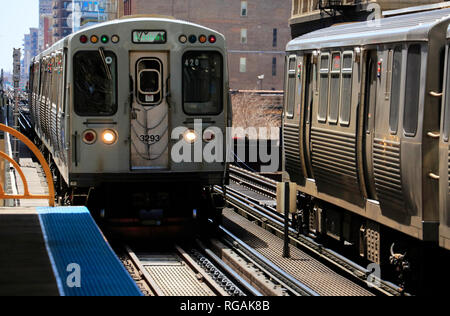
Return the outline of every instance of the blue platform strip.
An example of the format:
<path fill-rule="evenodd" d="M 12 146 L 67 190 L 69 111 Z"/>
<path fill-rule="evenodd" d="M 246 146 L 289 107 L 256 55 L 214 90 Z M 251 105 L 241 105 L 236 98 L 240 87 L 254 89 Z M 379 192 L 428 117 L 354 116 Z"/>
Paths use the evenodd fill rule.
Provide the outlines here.
<path fill-rule="evenodd" d="M 48 252 L 58 284 L 59 291 L 62 296 L 142 296 L 141 292 L 110 246 L 105 240 L 101 232 L 86 207 L 68 207 L 50 208 L 46 207 L 37 209 Z M 77 277 L 78 268 L 74 268 L 73 263 L 79 267 L 79 279 Z M 80 281 L 80 287 L 76 287 L 76 280 Z"/>

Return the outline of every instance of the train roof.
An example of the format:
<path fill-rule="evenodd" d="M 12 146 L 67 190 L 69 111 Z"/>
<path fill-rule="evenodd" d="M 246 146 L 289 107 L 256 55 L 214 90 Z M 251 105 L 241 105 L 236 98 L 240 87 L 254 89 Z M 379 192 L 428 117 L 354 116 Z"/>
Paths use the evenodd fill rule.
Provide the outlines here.
<path fill-rule="evenodd" d="M 125 17 L 93 25 L 82 29 L 68 36 L 68 38 L 71 38 L 82 33 L 90 30 L 94 30 L 105 26 L 119 24 L 130 24 L 138 22 L 145 22 L 152 21 L 168 23 L 177 24 L 188 25 L 194 27 L 203 29 L 219 35 L 224 37 L 224 35 L 214 30 L 204 26 L 190 22 L 176 19 L 171 17 L 157 16 L 147 16 L 137 15 L 135 16 Z"/>
<path fill-rule="evenodd" d="M 450 8 L 385 18 L 376 21 L 362 22 L 338 25 L 316 31 L 299 37 L 289 42 L 286 50 L 289 51 L 315 49 L 348 46 L 377 44 L 391 42 L 418 41 L 427 41 L 429 32 L 433 27 L 438 25 L 443 22 L 450 22 Z"/>
<path fill-rule="evenodd" d="M 209 28 L 201 25 L 186 21 L 182 20 L 175 19 L 170 17 L 156 16 L 142 16 L 139 15 L 135 16 L 126 17 L 92 25 L 93 26 L 86 27 L 76 32 L 71 34 L 55 43 L 40 54 L 36 55 L 34 59 L 38 59 L 42 56 L 48 55 L 50 53 L 67 45 L 67 43 L 78 35 L 107 26 L 123 24 L 143 23 L 151 21 L 156 22 L 178 24 L 191 26 L 196 28 L 200 28 L 211 33 L 212 33 L 225 39 L 224 35 L 215 30 Z"/>

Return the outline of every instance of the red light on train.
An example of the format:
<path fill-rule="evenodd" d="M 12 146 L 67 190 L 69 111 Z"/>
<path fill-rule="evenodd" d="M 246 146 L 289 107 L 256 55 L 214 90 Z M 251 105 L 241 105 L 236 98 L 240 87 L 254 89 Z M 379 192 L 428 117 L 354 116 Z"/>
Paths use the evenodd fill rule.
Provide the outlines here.
<path fill-rule="evenodd" d="M 97 139 L 97 135 L 95 131 L 92 130 L 88 130 L 83 133 L 83 141 L 87 144 L 91 145 L 95 143 Z"/>
<path fill-rule="evenodd" d="M 80 38 L 80 42 L 84 44 L 88 42 L 88 37 L 84 35 L 83 34 Z"/>
<path fill-rule="evenodd" d="M 210 35 L 212 36 L 209 36 L 209 42 L 213 44 L 216 43 L 217 40 L 215 36 L 214 35 Z"/>

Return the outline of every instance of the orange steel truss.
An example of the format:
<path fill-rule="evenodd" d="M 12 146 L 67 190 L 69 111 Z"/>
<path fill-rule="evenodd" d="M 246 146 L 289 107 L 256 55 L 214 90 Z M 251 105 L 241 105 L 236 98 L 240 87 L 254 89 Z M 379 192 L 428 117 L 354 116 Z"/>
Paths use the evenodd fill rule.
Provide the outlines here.
<path fill-rule="evenodd" d="M 15 169 L 19 174 L 22 180 L 24 188 L 24 195 L 7 195 L 4 190 L 3 186 L 0 182 L 0 199 L 6 200 L 11 199 L 30 199 L 28 200 L 37 199 L 49 199 L 49 206 L 54 207 L 55 205 L 55 193 L 53 180 L 51 172 L 49 167 L 41 152 L 39 150 L 28 138 L 21 133 L 14 129 L 3 124 L 0 124 L 0 131 L 3 131 L 15 137 L 24 143 L 34 154 L 39 161 L 44 170 L 48 187 L 49 195 L 34 195 L 30 194 L 29 190 L 28 183 L 21 168 L 17 162 L 15 161 L 4 152 L 0 151 L 0 157 L 6 160 L 12 164 Z"/>

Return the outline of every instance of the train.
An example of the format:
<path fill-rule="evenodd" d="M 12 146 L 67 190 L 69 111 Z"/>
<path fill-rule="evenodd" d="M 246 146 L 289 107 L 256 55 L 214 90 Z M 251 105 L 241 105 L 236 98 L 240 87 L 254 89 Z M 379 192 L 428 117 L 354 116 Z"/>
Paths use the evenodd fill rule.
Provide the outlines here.
<path fill-rule="evenodd" d="M 221 139 L 215 135 L 227 133 L 226 128 L 231 125 L 231 108 L 229 90 L 226 41 L 223 35 L 209 28 L 163 16 L 132 16 L 91 26 L 68 36 L 33 58 L 30 68 L 29 89 L 30 116 L 36 142 L 44 153 L 53 173 L 59 204 L 88 204 L 104 217 L 139 216 L 161 223 L 161 213 L 199 213 L 206 208 L 203 199 L 210 199 L 210 186 L 225 184 L 228 165 L 222 161 L 213 162 L 173 159 L 174 147 L 179 146 L 187 150 L 204 147 Z"/>
<path fill-rule="evenodd" d="M 372 21 L 336 25 L 301 36 L 288 43 L 286 61 L 285 107 L 283 113 L 283 168 L 290 177 L 292 200 L 296 200 L 295 210 L 300 210 L 297 223 L 305 233 L 316 238 L 327 238 L 343 245 L 352 245 L 361 257 L 375 264 L 393 264 L 403 271 L 411 268 L 412 258 L 425 258 L 429 248 L 437 249 L 448 255 L 450 248 L 450 159 L 449 152 L 450 108 L 450 9 L 441 9 Z"/>

